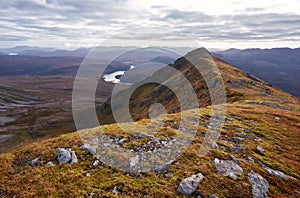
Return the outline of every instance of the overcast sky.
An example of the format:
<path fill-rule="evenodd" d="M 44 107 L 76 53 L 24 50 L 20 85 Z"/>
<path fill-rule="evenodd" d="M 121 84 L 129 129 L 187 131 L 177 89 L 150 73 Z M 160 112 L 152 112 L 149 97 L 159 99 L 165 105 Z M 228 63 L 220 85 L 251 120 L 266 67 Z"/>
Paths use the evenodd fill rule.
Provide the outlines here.
<path fill-rule="evenodd" d="M 300 0 L 247 0 L 243 1 L 237 0 L 183 0 L 179 1 L 169 0 L 110 0 L 104 1 L 98 0 L 0 0 L 0 47 L 9 47 L 19 45 L 66 48 L 88 47 L 102 44 L 100 42 L 107 41 L 102 45 L 132 45 L 133 41 L 141 45 L 147 44 L 152 45 L 173 45 L 184 46 L 187 39 L 196 41 L 199 45 L 210 48 L 243 48 L 300 47 Z"/>

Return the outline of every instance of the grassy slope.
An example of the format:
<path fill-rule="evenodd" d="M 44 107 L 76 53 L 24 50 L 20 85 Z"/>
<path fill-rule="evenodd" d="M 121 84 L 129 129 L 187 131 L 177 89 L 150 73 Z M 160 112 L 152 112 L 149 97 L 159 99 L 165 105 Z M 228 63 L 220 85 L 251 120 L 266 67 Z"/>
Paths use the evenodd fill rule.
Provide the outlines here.
<path fill-rule="evenodd" d="M 229 105 L 227 115 L 234 120 L 227 120 L 221 136 L 217 142 L 218 144 L 228 148 L 227 140 L 231 140 L 238 128 L 251 129 L 255 132 L 255 136 L 241 144 L 247 151 L 239 153 L 230 152 L 227 148 L 225 152 L 220 149 L 213 150 L 202 159 L 197 156 L 202 140 L 200 133 L 205 131 L 205 127 L 199 127 L 199 133 L 187 151 L 177 159 L 180 165 L 172 164 L 168 171 L 174 175 L 166 178 L 153 172 L 135 175 L 128 175 L 123 171 L 115 170 L 107 166 L 100 168 L 91 166 L 93 157 L 79 149 L 82 143 L 77 133 L 73 133 L 35 143 L 6 154 L 2 154 L 0 158 L 0 168 L 1 174 L 0 195 L 7 196 L 17 195 L 18 197 L 43 196 L 77 196 L 89 196 L 92 192 L 98 195 L 115 196 L 111 191 L 116 185 L 122 196 L 134 196 L 141 197 L 146 194 L 152 197 L 177 197 L 176 189 L 182 179 L 192 174 L 202 172 L 205 177 L 196 192 L 206 195 L 215 194 L 221 197 L 247 197 L 251 195 L 251 186 L 248 181 L 246 174 L 252 170 L 256 171 L 267 179 L 271 185 L 269 196 L 274 197 L 297 197 L 296 189 L 300 188 L 299 138 L 300 134 L 300 114 L 299 109 L 292 111 L 271 108 L 261 105 L 252 105 L 235 103 Z M 244 170 L 244 174 L 235 181 L 217 174 L 212 161 L 216 157 L 223 159 L 229 159 L 229 153 L 234 153 Z M 75 150 L 79 158 L 79 165 L 58 165 L 54 167 L 48 167 L 42 166 L 49 160 L 56 162 L 56 147 L 70 147 Z M 298 179 L 279 179 L 270 175 L 259 166 L 257 159 L 273 168 L 289 174 Z M 25 163 L 36 157 L 42 157 L 41 167 L 30 167 Z M 104 126 L 111 135 L 118 135 L 118 128 L 114 125 Z M 254 164 L 242 162 L 242 155 L 250 156 L 255 160 Z M 255 151 L 257 145 L 262 145 L 266 151 L 265 155 L 261 155 Z M 205 121 L 209 113 L 209 109 L 203 111 L 201 119 Z M 178 113 L 168 117 L 169 121 L 178 119 Z M 264 141 L 259 143 L 253 139 L 259 137 Z M 281 116 L 280 120 L 276 121 L 273 116 Z M 90 173 L 92 177 L 85 177 L 86 173 Z M 282 149 L 276 149 L 278 145 Z"/>

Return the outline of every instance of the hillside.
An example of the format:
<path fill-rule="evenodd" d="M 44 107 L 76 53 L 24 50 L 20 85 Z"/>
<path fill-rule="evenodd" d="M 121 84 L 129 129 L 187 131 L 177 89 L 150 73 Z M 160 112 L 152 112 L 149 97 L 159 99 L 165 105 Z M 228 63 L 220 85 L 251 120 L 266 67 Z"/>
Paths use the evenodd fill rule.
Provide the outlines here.
<path fill-rule="evenodd" d="M 206 60 L 208 55 L 210 61 L 214 61 L 213 65 L 216 64 L 221 74 L 226 94 L 227 103 L 232 103 L 236 101 L 251 100 L 268 101 L 274 103 L 286 103 L 290 100 L 295 100 L 295 98 L 290 95 L 285 93 L 273 86 L 253 76 L 231 66 L 220 59 L 216 58 L 212 60 L 205 49 L 198 49 L 188 53 L 185 57 L 180 58 L 172 64 L 168 65 L 178 70 L 189 81 L 196 93 L 200 107 L 205 107 L 211 104 L 210 98 L 210 94 L 206 83 L 203 74 L 207 75 L 211 75 L 212 72 L 208 66 L 207 69 L 201 61 Z M 166 84 L 173 79 L 172 73 L 168 74 L 166 68 L 164 68 L 155 72 L 152 77 L 149 78 L 136 84 L 129 89 L 119 93 L 115 98 L 120 99 L 115 103 L 122 107 L 123 99 L 131 91 L 133 94 L 130 99 L 130 106 L 131 116 L 136 120 L 148 117 L 148 110 L 151 105 L 157 102 L 163 104 L 167 112 L 172 113 L 180 112 L 179 100 L 169 88 L 163 85 L 157 85 L 157 83 L 144 83 L 150 81 L 155 81 L 158 79 L 167 79 L 162 81 Z M 109 98 L 99 111 L 99 120 L 103 123 L 113 123 L 114 121 L 111 112 L 110 100 Z M 193 65 L 194 63 L 199 64 L 201 72 Z M 194 59 L 197 61 L 192 64 L 188 59 L 192 60 Z M 186 95 L 184 99 L 188 101 L 189 95 Z M 119 114 L 125 114 L 122 112 L 116 112 Z M 202 57 L 198 60 L 196 57 Z"/>
<path fill-rule="evenodd" d="M 0 155 L 0 197 L 30 197 L 34 196 L 43 197 L 185 197 L 178 191 L 178 187 L 184 179 L 196 174 L 202 173 L 203 177 L 190 197 L 258 197 L 299 197 L 300 181 L 300 150 L 299 146 L 300 134 L 300 102 L 298 98 L 291 96 L 253 76 L 247 74 L 218 59 L 214 59 L 223 77 L 227 96 L 226 117 L 220 136 L 208 154 L 203 157 L 198 157 L 199 150 L 209 129 L 208 121 L 212 115 L 211 111 L 213 107 L 207 91 L 207 85 L 185 57 L 176 60 L 171 66 L 179 70 L 190 82 L 198 97 L 200 109 L 186 109 L 185 113 L 192 117 L 199 116 L 194 113 L 200 110 L 199 123 L 196 135 L 191 144 L 186 151 L 172 162 L 163 168 L 144 173 L 124 171 L 116 169 L 99 161 L 103 156 L 92 156 L 92 149 L 82 149 L 83 143 L 78 134 L 89 134 L 98 133 L 100 127 L 110 139 L 112 145 L 120 145 L 124 148 L 136 151 L 152 151 L 166 144 L 170 144 L 174 139 L 174 134 L 179 133 L 178 126 L 181 116 L 178 100 L 166 87 L 155 84 L 146 84 L 132 96 L 130 108 L 133 116 L 142 125 L 149 122 L 148 110 L 152 103 L 160 102 L 164 105 L 168 113 L 165 124 L 154 136 L 137 135 L 143 131 L 138 131 L 136 135 L 125 133 L 114 121 L 110 113 L 110 104 L 108 100 L 99 111 L 107 115 L 99 115 L 101 121 L 111 124 L 92 129 L 86 129 L 77 133 L 71 133 L 33 143 L 17 148 L 10 152 Z M 73 164 L 65 163 L 58 164 L 58 147 L 63 148 L 70 148 L 76 153 L 78 162 Z M 186 54 L 197 59 L 197 53 L 207 53 L 203 48 Z M 234 167 L 235 174 L 228 173 L 224 164 L 229 164 Z M 156 73 L 149 79 L 158 78 L 164 74 L 164 68 Z M 128 126 L 134 131 L 135 127 L 133 123 L 122 123 Z M 125 90 L 118 93 L 120 98 L 130 90 Z M 162 118 L 158 116 L 152 122 L 158 121 Z M 127 164 L 123 159 L 119 164 Z"/>
<path fill-rule="evenodd" d="M 244 49 L 246 50 L 232 49 L 221 51 L 213 52 L 213 56 L 218 57 L 232 65 L 244 71 L 256 76 L 260 78 L 266 82 L 275 86 L 300 98 L 300 90 L 298 85 L 300 83 L 298 75 L 300 71 L 299 68 L 300 63 L 299 59 L 300 53 L 300 48 L 291 49 L 289 48 L 274 48 L 272 49 Z"/>

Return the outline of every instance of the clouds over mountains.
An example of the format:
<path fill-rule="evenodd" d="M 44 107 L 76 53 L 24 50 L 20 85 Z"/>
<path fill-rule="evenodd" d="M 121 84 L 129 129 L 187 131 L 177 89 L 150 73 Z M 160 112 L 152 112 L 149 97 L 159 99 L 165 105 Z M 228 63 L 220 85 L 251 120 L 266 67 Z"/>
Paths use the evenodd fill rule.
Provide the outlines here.
<path fill-rule="evenodd" d="M 134 35 L 134 30 L 131 34 L 123 35 L 120 34 L 115 36 L 125 39 L 135 38 L 140 39 L 156 38 L 177 41 L 182 35 L 208 42 L 276 42 L 294 43 L 300 41 L 300 15 L 293 11 L 293 4 L 285 8 L 283 12 L 277 12 L 278 8 L 281 4 L 276 1 L 272 4 L 256 7 L 248 5 L 244 5 L 241 1 L 230 1 L 222 6 L 217 4 L 202 6 L 197 3 L 187 2 L 186 6 L 175 2 L 172 4 L 167 2 L 163 3 L 155 2 L 145 4 L 139 3 L 133 0 L 125 1 L 121 0 L 103 1 L 96 0 L 74 1 L 68 0 L 64 1 L 54 0 L 18 0 L 14 1 L 2 0 L 0 6 L 0 39 L 4 45 L 32 44 L 39 45 L 61 45 L 68 44 L 82 45 L 83 43 L 92 44 L 100 40 L 108 37 L 123 30 L 133 30 L 136 28 L 158 27 L 165 27 L 171 30 L 172 34 L 169 32 L 160 32 L 156 34 L 146 31 L 142 34 Z M 218 8 L 219 12 L 212 12 L 211 6 Z M 286 4 L 290 3 L 297 4 L 297 1 L 289 0 L 292 2 L 281 1 Z"/>

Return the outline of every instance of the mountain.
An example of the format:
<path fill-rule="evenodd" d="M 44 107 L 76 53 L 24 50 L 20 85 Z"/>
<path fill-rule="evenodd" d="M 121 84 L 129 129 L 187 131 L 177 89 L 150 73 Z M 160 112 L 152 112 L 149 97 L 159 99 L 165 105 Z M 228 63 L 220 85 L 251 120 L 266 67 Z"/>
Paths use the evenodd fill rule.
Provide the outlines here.
<path fill-rule="evenodd" d="M 263 81 L 232 66 L 219 59 L 212 59 L 206 49 L 197 49 L 178 59 L 170 66 L 181 73 L 174 73 L 166 68 L 160 69 L 147 79 L 117 93 L 115 102 L 122 101 L 122 96 L 126 96 L 135 88 L 129 104 L 130 111 L 137 123 L 132 122 L 116 124 L 110 114 L 110 104 L 108 100 L 98 112 L 107 114 L 100 119 L 108 117 L 105 122 L 110 124 L 90 129 L 84 129 L 75 133 L 71 133 L 21 146 L 9 152 L 0 155 L 0 196 L 5 197 L 89 197 L 184 197 L 184 193 L 193 197 L 297 197 L 300 189 L 299 154 L 300 124 L 300 100 Z M 143 173 L 135 171 L 118 170 L 115 166 L 129 165 L 134 168 L 138 168 L 144 158 L 134 156 L 128 159 L 126 153 L 116 154 L 113 148 L 120 147 L 130 152 L 143 153 L 154 153 L 154 159 L 175 152 L 179 149 L 177 143 L 186 138 L 189 128 L 180 128 L 182 115 L 187 115 L 191 119 L 186 123 L 193 125 L 195 120 L 200 120 L 197 126 L 196 134 L 191 143 L 182 154 L 171 161 L 148 172 Z M 214 125 L 209 123 L 214 115 L 212 110 L 219 107 L 224 100 L 213 101 L 209 95 L 221 96 L 221 88 L 208 93 L 208 87 L 222 88 L 216 78 L 217 70 L 210 70 L 216 64 L 222 76 L 227 98 L 226 111 L 226 118 L 218 139 L 210 145 L 211 149 L 205 156 L 198 156 L 199 152 L 206 140 L 206 135 L 210 133 Z M 162 103 L 168 113 L 162 126 L 150 135 L 138 127 L 163 120 L 159 114 L 149 120 L 148 109 L 155 103 Z M 193 104 L 183 109 L 178 108 L 178 101 L 186 101 L 188 105 L 192 95 L 175 95 L 172 91 L 186 90 L 187 84 L 181 82 L 180 76 L 185 76 L 195 92 L 200 108 L 193 108 Z M 103 129 L 109 143 L 103 141 L 100 136 L 84 146 L 81 138 L 85 135 L 97 134 Z M 92 155 L 94 146 L 105 147 L 110 151 L 104 155 Z M 156 83 L 142 83 L 157 80 L 169 85 L 168 82 L 180 83 L 171 90 L 167 87 Z M 122 126 L 129 127 L 131 133 L 122 130 Z M 109 162 L 112 158 L 117 160 L 113 167 Z M 121 106 L 115 110 L 122 117 L 124 112 L 118 110 Z M 162 147 L 170 148 L 165 152 L 159 152 Z M 200 73 L 196 64 L 202 65 Z M 66 157 L 65 163 L 57 163 Z M 65 150 L 61 148 L 69 148 L 72 150 Z M 75 152 L 77 161 L 73 157 Z M 174 136 L 179 134 L 179 139 Z M 203 80 L 212 79 L 207 82 Z"/>
<path fill-rule="evenodd" d="M 289 48 L 274 48 L 272 49 L 244 49 L 246 50 L 232 49 L 221 51 L 213 52 L 212 55 L 218 57 L 232 65 L 242 70 L 258 77 L 270 84 L 271 84 L 300 98 L 300 90 L 299 86 L 300 82 L 300 78 L 297 76 L 300 71 L 300 48 L 291 49 Z"/>
<path fill-rule="evenodd" d="M 92 48 L 82 48 L 74 50 L 59 50 L 52 48 L 47 48 L 32 46 L 15 46 L 17 47 L 9 48 L 1 48 L 0 51 L 1 52 L 7 55 L 11 53 L 18 54 L 18 55 L 35 56 L 49 57 L 66 56 L 85 57 L 87 54 L 91 49 Z"/>
<path fill-rule="evenodd" d="M 83 48 L 85 49 L 67 50 L 54 50 L 50 51 L 40 50 L 25 50 L 21 52 L 18 53 L 21 55 L 35 56 L 50 57 L 58 57 L 63 56 L 61 57 L 67 56 L 80 57 L 82 58 L 86 56 L 91 49 L 89 48 Z"/>
<path fill-rule="evenodd" d="M 6 55 L 0 55 L 0 76 L 4 76 L 27 75 L 53 75 L 57 74 L 66 75 L 75 75 L 82 61 L 82 58 L 72 57 L 48 57 L 32 56 L 18 55 L 14 56 Z"/>
<path fill-rule="evenodd" d="M 17 53 L 14 55 L 6 55 L 0 54 L 0 76 L 32 75 L 34 76 L 59 75 L 70 75 L 75 76 L 79 67 L 87 54 L 91 49 L 86 48 L 84 49 L 78 49 L 73 51 L 61 50 L 47 51 L 48 49 L 22 46 L 24 47 L 17 47 L 9 49 L 4 49 L 5 52 L 12 53 Z M 153 47 L 148 48 L 128 49 L 129 51 L 114 59 L 107 67 L 105 73 L 111 73 L 117 71 L 128 71 L 132 65 L 139 65 L 149 61 L 156 62 L 170 63 L 176 59 L 178 55 L 170 51 L 158 49 Z M 97 49 L 98 53 L 97 64 L 101 64 L 108 58 L 128 48 L 104 47 Z"/>
<path fill-rule="evenodd" d="M 284 101 L 288 98 L 292 98 L 287 94 L 283 94 L 276 88 L 249 74 L 243 72 L 237 69 L 217 58 L 213 59 L 221 72 L 226 92 L 226 101 L 231 103 L 236 101 L 257 99 L 262 100 L 266 98 L 270 101 L 276 101 L 280 99 Z M 168 74 L 162 69 L 154 73 L 152 77 L 136 84 L 129 89 L 119 93 L 118 98 L 120 98 L 119 105 L 122 107 L 123 99 L 129 92 L 133 92 L 130 103 L 132 113 L 133 112 L 137 112 L 133 116 L 136 121 L 142 118 L 147 118 L 149 107 L 156 102 L 163 104 L 167 112 L 172 113 L 179 112 L 180 108 L 178 100 L 172 91 L 163 85 L 158 85 L 155 83 L 148 83 L 144 85 L 146 81 L 149 81 L 159 79 L 167 79 L 164 83 L 167 83 L 168 79 L 173 79 L 172 76 L 165 76 Z M 173 64 L 169 65 L 182 73 L 190 82 L 197 95 L 200 108 L 211 104 L 209 92 L 205 81 L 203 77 L 202 73 L 206 74 L 210 72 L 209 68 L 201 67 L 201 74 L 188 59 L 193 59 L 194 57 L 205 56 L 200 54 L 208 54 L 210 53 L 203 49 L 199 49 L 198 51 L 194 51 L 187 54 L 188 60 L 187 58 L 183 57 L 177 60 Z M 101 122 L 106 124 L 114 122 L 111 111 L 110 100 L 109 98 L 99 111 L 99 118 Z M 188 100 L 189 95 L 187 95 L 185 100 Z M 118 112 L 122 115 L 125 112 Z"/>
<path fill-rule="evenodd" d="M 19 54 L 23 52 L 24 51 L 34 51 L 49 52 L 55 49 L 51 48 L 45 48 L 34 46 L 15 46 L 17 47 L 9 48 L 1 48 L 0 51 L 6 54 L 13 53 L 17 53 Z"/>

